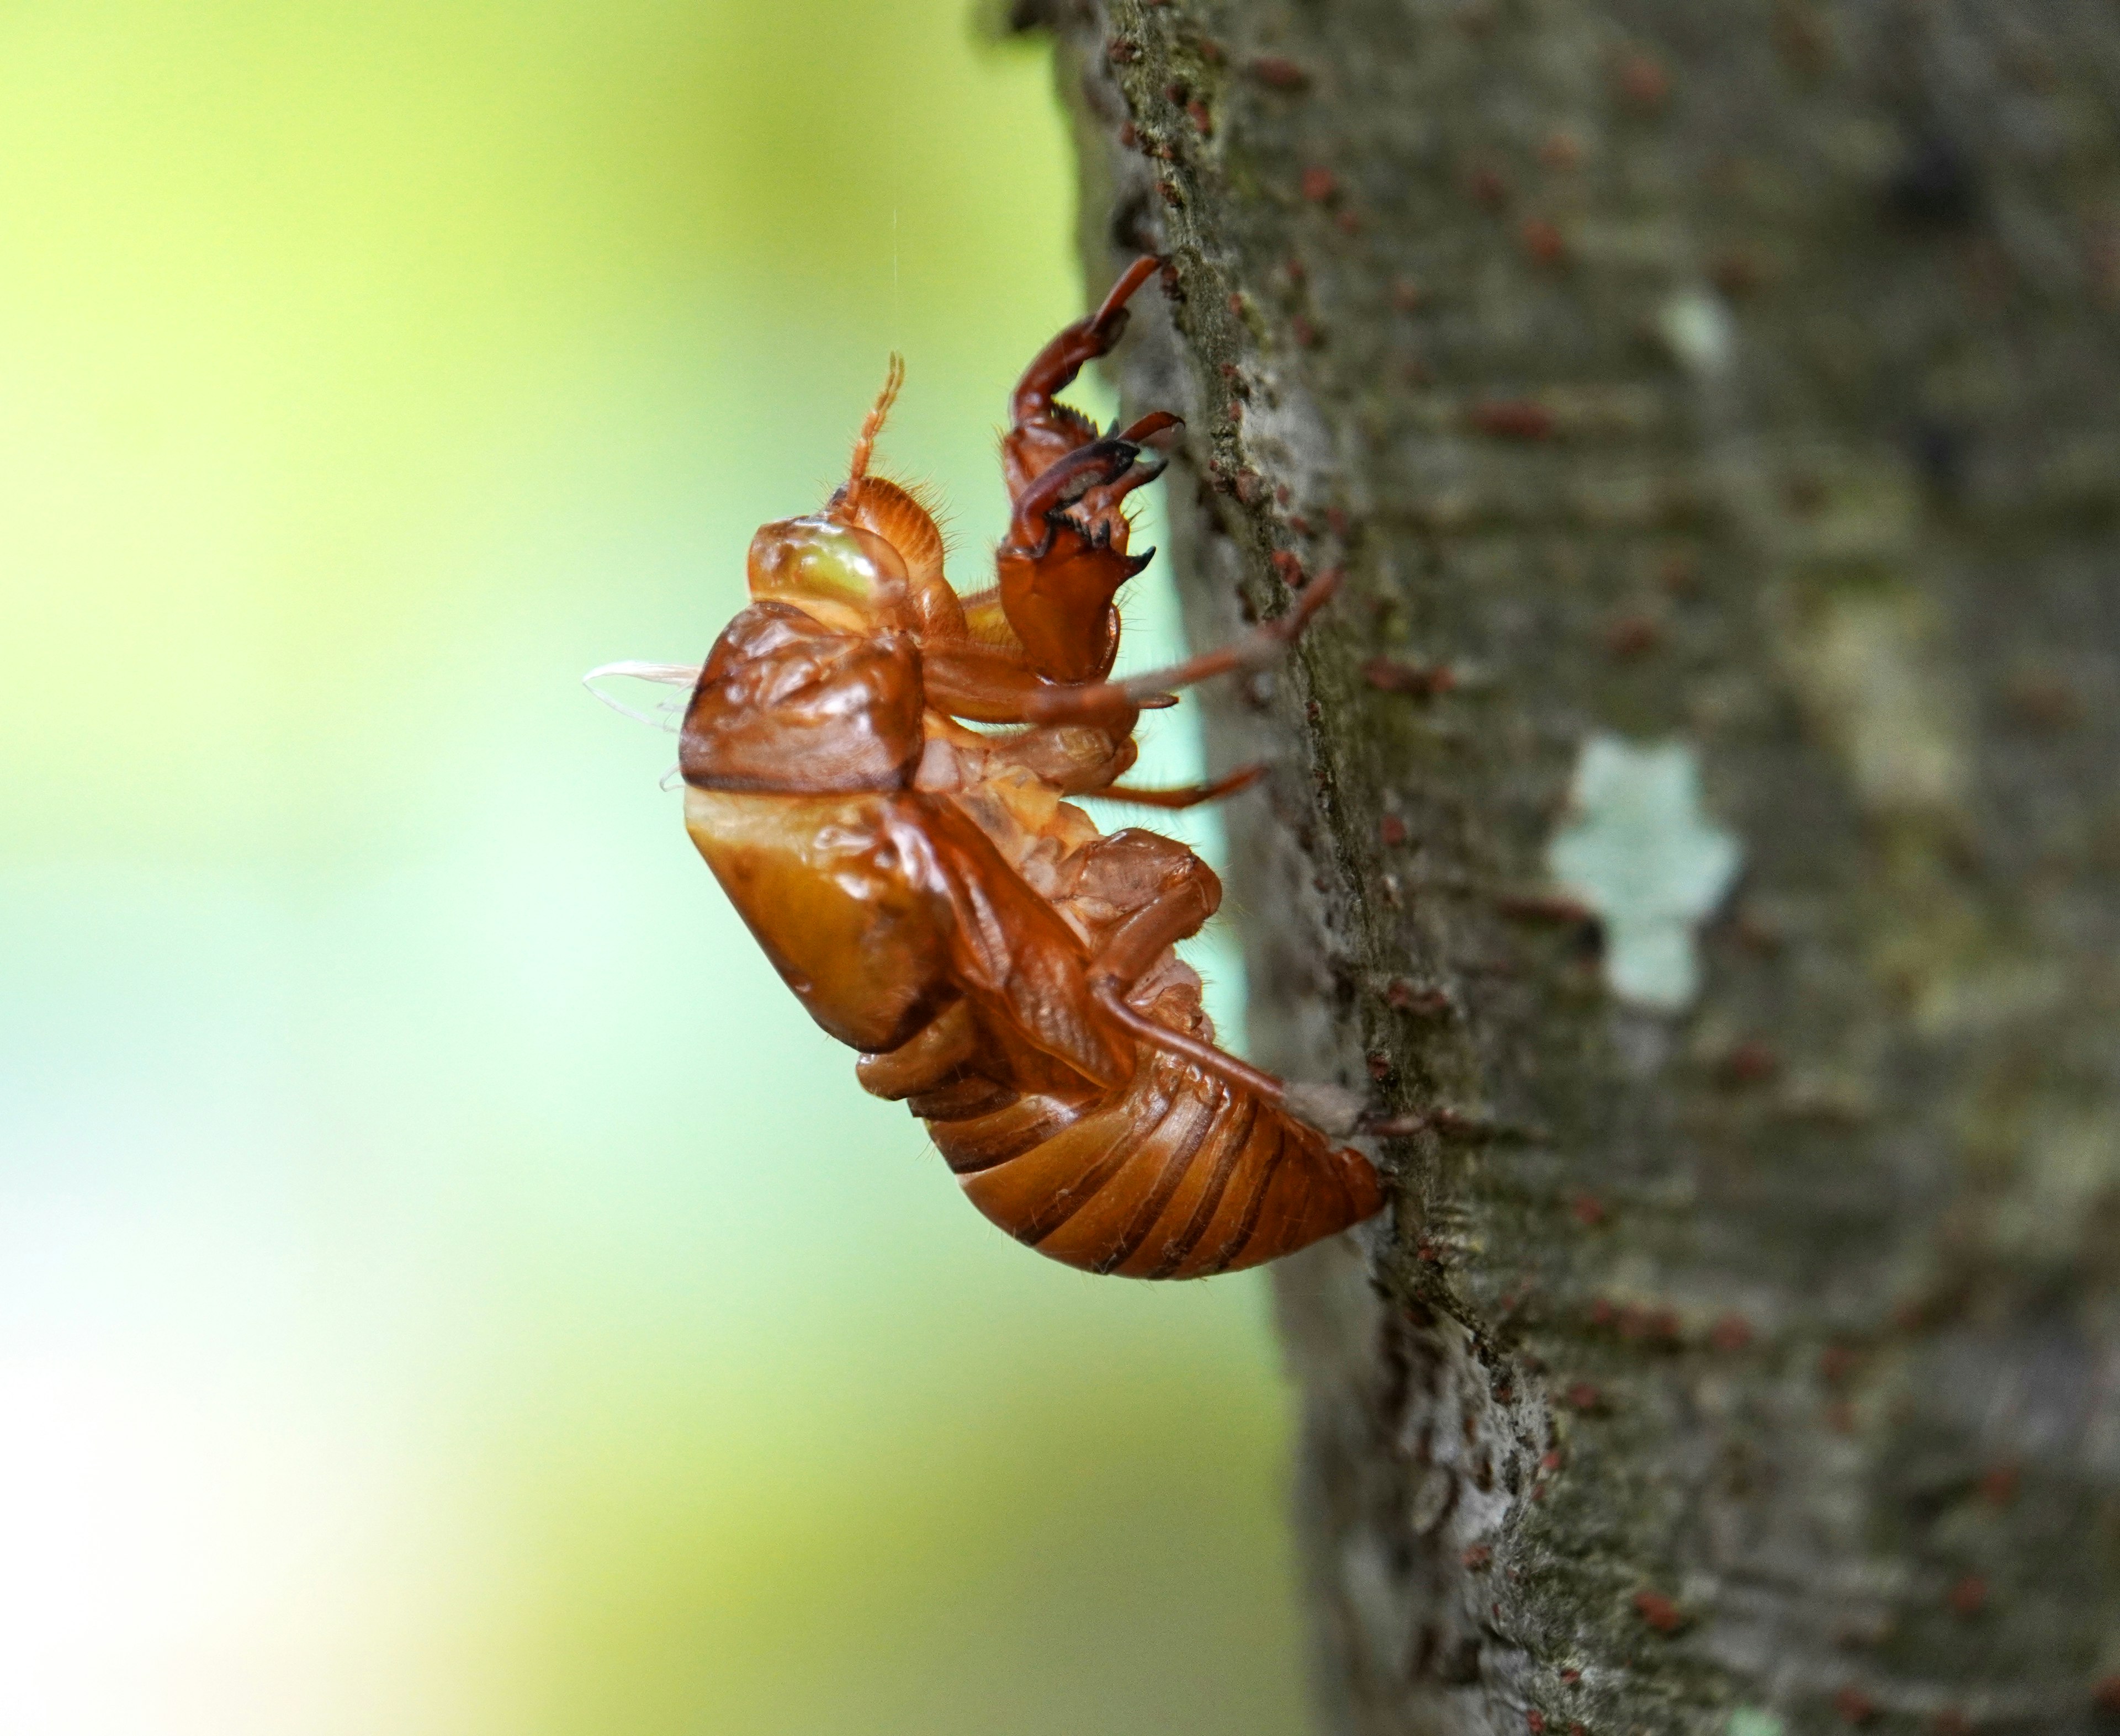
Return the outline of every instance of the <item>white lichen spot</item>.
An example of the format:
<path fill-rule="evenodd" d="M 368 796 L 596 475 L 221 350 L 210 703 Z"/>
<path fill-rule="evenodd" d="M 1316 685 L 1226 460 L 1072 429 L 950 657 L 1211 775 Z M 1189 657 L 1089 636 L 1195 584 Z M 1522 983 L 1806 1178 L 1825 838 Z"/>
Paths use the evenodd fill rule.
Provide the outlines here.
<path fill-rule="evenodd" d="M 1699 977 L 1694 931 L 1722 902 L 1736 875 L 1742 855 L 1736 837 L 1712 823 L 1701 807 L 1697 754 L 1683 742 L 1638 748 L 1616 736 L 1599 736 L 1585 743 L 1571 787 L 1572 815 L 1550 842 L 1547 863 L 1552 876 L 1599 915 L 1605 930 L 1604 969 L 1607 986 L 1620 1000 L 1658 1012 L 1678 1011 L 1695 998 Z"/>
<path fill-rule="evenodd" d="M 1718 378 L 1728 369 L 1735 349 L 1733 323 L 1721 298 L 1704 288 L 1693 288 L 1678 293 L 1663 304 L 1656 316 L 1657 329 L 1676 359 L 1690 371 L 1704 378 Z"/>
<path fill-rule="evenodd" d="M 1892 814 L 1951 815 L 1962 803 L 1968 771 L 1955 719 L 1930 667 L 1922 625 L 1913 606 L 1894 596 L 1835 598 L 1818 612 L 1803 640 L 1805 689 L 1852 770 L 1862 800 L 1872 810 Z"/>
<path fill-rule="evenodd" d="M 1741 1707 L 1733 1710 L 1726 1729 L 1726 1736 L 1784 1736 L 1785 1726 L 1781 1718 L 1769 1711 L 1754 1707 Z"/>

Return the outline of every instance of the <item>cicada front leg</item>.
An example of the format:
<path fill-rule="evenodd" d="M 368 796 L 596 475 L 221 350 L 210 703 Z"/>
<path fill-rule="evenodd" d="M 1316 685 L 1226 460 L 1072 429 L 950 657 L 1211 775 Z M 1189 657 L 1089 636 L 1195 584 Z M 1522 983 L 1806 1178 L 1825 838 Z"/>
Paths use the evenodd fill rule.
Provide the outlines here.
<path fill-rule="evenodd" d="M 1130 556 L 1124 497 L 1160 473 L 1165 460 L 1145 443 L 1179 425 L 1176 415 L 1159 411 L 1109 436 L 1056 397 L 1087 361 L 1109 352 L 1126 328 L 1128 299 L 1158 269 L 1158 260 L 1137 260 L 1094 313 L 1062 330 L 1034 357 L 1011 397 L 1011 425 L 1002 442 L 1003 469 L 1011 501 L 1011 532 L 997 555 L 997 604 L 1034 670 L 1050 680 L 1076 682 L 1108 675 L 1118 646 L 1118 626 L 1113 599 L 1118 588 L 1146 564 L 1148 555 Z"/>
<path fill-rule="evenodd" d="M 1002 443 L 1005 473 L 1012 499 L 1020 494 L 1039 474 L 1076 448 L 1096 438 L 1095 425 L 1057 399 L 1089 361 L 1109 353 L 1122 338 L 1130 318 L 1127 304 L 1162 263 L 1151 255 L 1135 260 L 1093 313 L 1063 328 L 1042 348 L 1022 374 L 1011 398 L 1011 429 Z"/>

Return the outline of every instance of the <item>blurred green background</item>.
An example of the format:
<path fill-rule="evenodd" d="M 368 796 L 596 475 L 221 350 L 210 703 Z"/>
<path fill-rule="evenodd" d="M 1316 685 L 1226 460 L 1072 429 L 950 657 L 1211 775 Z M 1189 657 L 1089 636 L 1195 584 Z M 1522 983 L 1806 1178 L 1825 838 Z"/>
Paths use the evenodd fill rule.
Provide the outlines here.
<path fill-rule="evenodd" d="M 1039 1260 L 977 1218 L 901 1109 L 868 1100 L 747 943 L 658 787 L 675 745 L 593 704 L 578 675 L 620 657 L 697 660 L 741 598 L 741 555 L 756 522 L 810 508 L 834 479 L 892 346 L 912 368 L 886 462 L 946 492 L 968 589 L 1002 519 L 991 447 L 1008 383 L 1035 345 L 1081 308 L 1067 151 L 1044 53 L 975 44 L 960 0 L 365 4 L 70 0 L 0 12 L 0 1706 L 8 1733 L 451 1733 L 1289 1732 L 1303 1721 L 1281 1508 L 1287 1411 L 1256 1277 L 1165 1288 L 1090 1279 Z M 1169 601 L 1142 581 L 1129 661 L 1169 648 Z M 1182 777 L 1195 750 L 1180 711 L 1151 745 L 1156 773 Z M 1225 1016 L 1239 985 L 1207 954 Z"/>

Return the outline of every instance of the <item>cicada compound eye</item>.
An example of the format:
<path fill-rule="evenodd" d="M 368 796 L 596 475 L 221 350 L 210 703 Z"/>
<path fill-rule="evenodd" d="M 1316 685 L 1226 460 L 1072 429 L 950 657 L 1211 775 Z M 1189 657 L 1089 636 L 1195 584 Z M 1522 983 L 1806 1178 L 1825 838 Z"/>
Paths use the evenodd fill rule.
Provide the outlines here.
<path fill-rule="evenodd" d="M 752 541 L 747 559 L 747 583 L 754 600 L 790 602 L 823 624 L 849 631 L 865 632 L 897 624 L 907 603 L 908 571 L 897 550 L 881 536 L 855 526 L 819 515 L 779 522 L 761 527 Z"/>

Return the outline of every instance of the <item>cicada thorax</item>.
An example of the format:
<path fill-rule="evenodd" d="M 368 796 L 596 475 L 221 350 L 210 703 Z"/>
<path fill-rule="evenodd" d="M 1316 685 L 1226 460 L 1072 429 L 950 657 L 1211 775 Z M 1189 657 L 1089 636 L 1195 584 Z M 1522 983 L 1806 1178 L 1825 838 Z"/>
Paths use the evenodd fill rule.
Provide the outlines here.
<path fill-rule="evenodd" d="M 765 595 L 735 617 L 717 641 L 691 695 L 680 739 L 687 831 L 768 957 L 819 1024 L 837 1039 L 865 1049 L 904 1042 L 944 999 L 947 972 L 946 913 L 904 864 L 918 829 L 905 807 L 911 771 L 923 749 L 923 707 L 917 647 L 903 631 L 850 632 L 816 616 L 853 610 L 867 552 L 843 536 L 835 550 L 830 526 L 769 526 L 753 550 L 753 587 Z"/>
<path fill-rule="evenodd" d="M 688 830 L 768 957 L 822 1028 L 861 1051 L 887 1050 L 909 1040 L 951 1002 L 963 1000 L 1091 1086 L 1108 1088 L 1127 1077 L 1133 1055 L 1090 1003 L 1086 949 L 1078 935 L 1006 861 L 990 838 L 946 797 L 915 787 L 928 726 L 918 634 L 904 626 L 918 590 L 896 546 L 866 527 L 825 515 L 766 526 L 754 541 L 749 572 L 755 601 L 723 629 L 696 683 L 680 737 Z"/>

